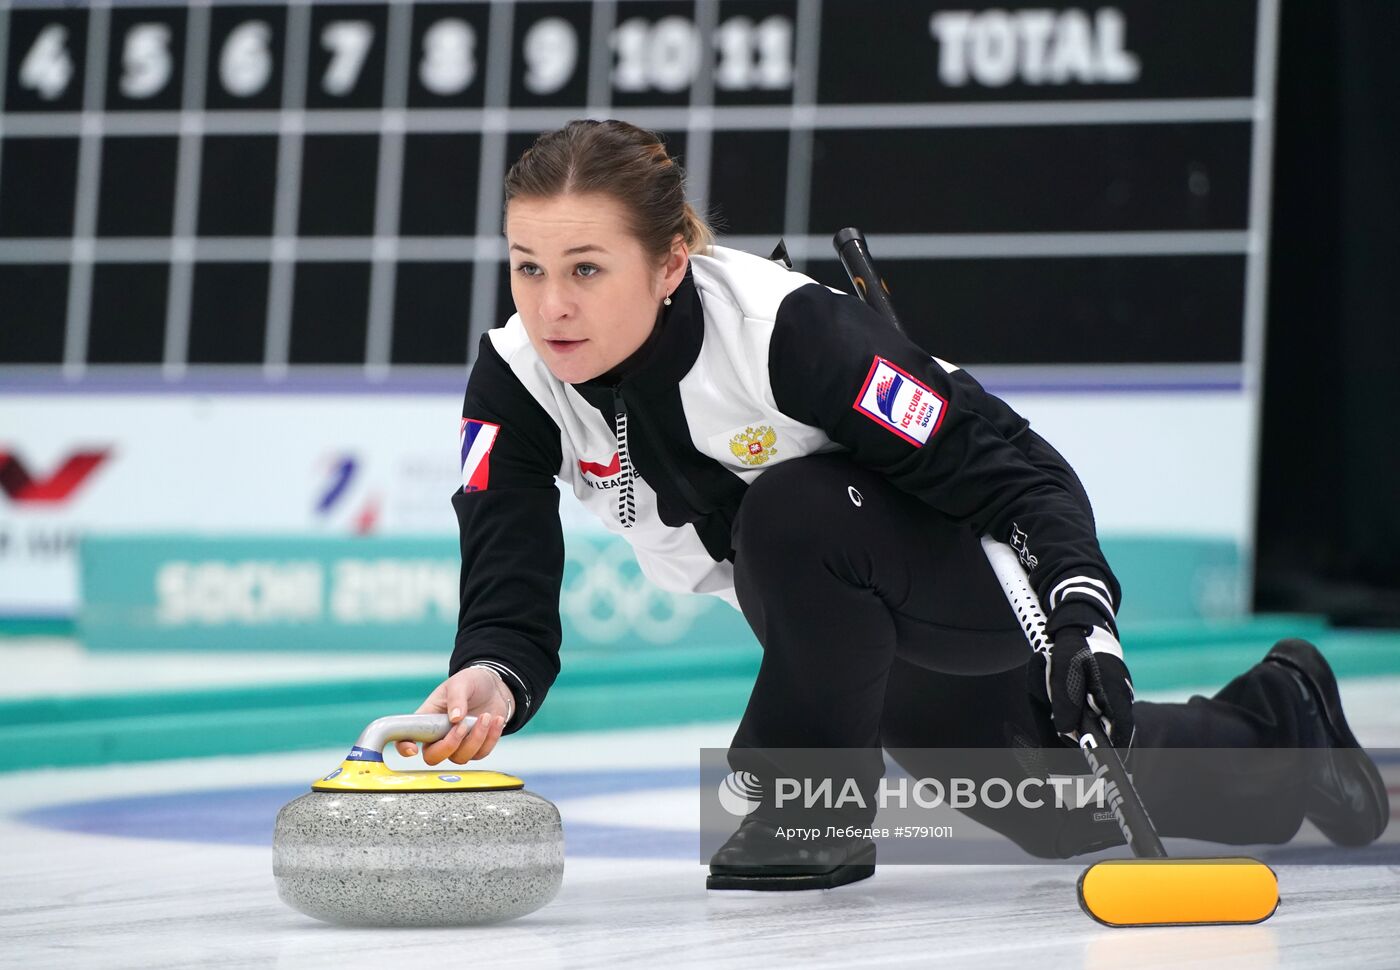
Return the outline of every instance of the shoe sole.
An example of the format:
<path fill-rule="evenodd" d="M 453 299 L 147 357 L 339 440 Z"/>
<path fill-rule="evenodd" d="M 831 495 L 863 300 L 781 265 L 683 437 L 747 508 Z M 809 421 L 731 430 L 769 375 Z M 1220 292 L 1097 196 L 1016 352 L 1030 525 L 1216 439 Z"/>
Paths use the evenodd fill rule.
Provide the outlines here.
<path fill-rule="evenodd" d="M 852 857 L 852 862 L 824 873 L 783 875 L 780 867 L 773 867 L 773 874 L 757 875 L 744 875 L 710 874 L 705 882 L 708 890 L 791 891 L 830 889 L 870 878 L 875 872 L 875 851 L 873 846 Z"/>
<path fill-rule="evenodd" d="M 1377 802 L 1386 808 L 1386 822 L 1388 818 L 1389 795 L 1378 770 L 1357 740 L 1343 714 L 1339 689 L 1335 675 L 1325 658 L 1315 646 L 1304 640 L 1294 638 L 1279 641 L 1263 659 L 1283 665 L 1298 673 L 1310 683 L 1320 699 L 1324 716 L 1329 728 L 1341 741 L 1343 747 L 1359 750 L 1361 755 L 1356 761 L 1367 781 Z"/>

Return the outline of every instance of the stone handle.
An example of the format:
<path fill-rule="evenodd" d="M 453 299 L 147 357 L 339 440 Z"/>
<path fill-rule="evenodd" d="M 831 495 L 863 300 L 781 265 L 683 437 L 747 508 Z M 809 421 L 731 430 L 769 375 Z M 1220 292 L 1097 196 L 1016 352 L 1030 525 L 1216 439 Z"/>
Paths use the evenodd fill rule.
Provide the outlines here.
<path fill-rule="evenodd" d="M 429 743 L 445 737 L 452 726 L 448 716 L 444 714 L 412 714 L 381 717 L 371 722 L 364 730 L 354 746 L 380 754 L 389 742 L 402 740 Z M 475 715 L 463 718 L 469 731 L 477 721 Z"/>

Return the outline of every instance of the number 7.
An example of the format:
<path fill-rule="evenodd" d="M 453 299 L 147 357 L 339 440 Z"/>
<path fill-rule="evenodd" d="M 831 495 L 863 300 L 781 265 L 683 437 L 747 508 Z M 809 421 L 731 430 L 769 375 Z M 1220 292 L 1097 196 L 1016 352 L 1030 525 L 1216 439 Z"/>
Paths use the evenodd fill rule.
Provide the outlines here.
<path fill-rule="evenodd" d="M 373 26 L 367 21 L 336 21 L 327 24 L 322 31 L 321 40 L 323 48 L 331 52 L 332 56 L 324 76 L 322 86 L 326 93 L 335 96 L 344 96 L 354 89 L 374 38 Z"/>

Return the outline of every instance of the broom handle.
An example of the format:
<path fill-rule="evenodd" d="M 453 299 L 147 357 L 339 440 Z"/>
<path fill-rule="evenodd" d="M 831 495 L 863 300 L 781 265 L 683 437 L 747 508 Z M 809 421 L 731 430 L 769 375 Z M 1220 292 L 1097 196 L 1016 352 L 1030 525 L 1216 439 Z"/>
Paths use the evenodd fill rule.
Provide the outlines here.
<path fill-rule="evenodd" d="M 1166 853 L 1118 754 L 1105 738 L 1091 712 L 1086 710 L 1080 730 L 1079 745 L 1096 779 L 1103 780 L 1109 805 L 1128 844 L 1138 858 L 1166 858 Z M 1045 632 L 1046 616 L 1014 549 L 988 536 L 982 536 L 982 547 L 1025 636 L 1034 651 L 1048 655 L 1051 643 Z M 833 246 L 859 297 L 878 312 L 898 331 L 904 332 L 893 306 L 888 286 L 875 267 L 863 234 L 856 228 L 846 228 L 834 235 Z"/>
<path fill-rule="evenodd" d="M 1107 799 L 1127 843 L 1138 858 L 1166 858 L 1165 850 L 1115 748 L 1107 742 L 1095 717 L 1086 709 L 1080 728 L 1079 745 L 1095 777 L 1104 782 Z M 1016 552 L 1008 545 L 983 535 L 981 545 L 1025 636 L 1033 650 L 1039 653 L 1048 653 L 1051 643 L 1045 632 L 1046 616 Z"/>

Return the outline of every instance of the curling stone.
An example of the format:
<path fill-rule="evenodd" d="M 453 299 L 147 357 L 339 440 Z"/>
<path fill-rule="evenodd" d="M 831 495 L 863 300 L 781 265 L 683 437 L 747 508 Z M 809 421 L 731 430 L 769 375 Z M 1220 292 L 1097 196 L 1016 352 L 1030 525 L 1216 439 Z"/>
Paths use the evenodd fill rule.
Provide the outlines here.
<path fill-rule="evenodd" d="M 365 926 L 461 926 L 502 921 L 528 914 L 550 902 L 560 889 L 565 861 L 560 813 L 550 801 L 524 790 L 522 779 L 494 771 L 455 769 L 394 771 L 384 764 L 382 749 L 393 740 L 431 742 L 446 736 L 451 725 L 445 714 L 381 717 L 367 726 L 341 765 L 279 811 L 275 824 L 273 866 L 279 896 L 294 909 L 329 923 Z"/>

